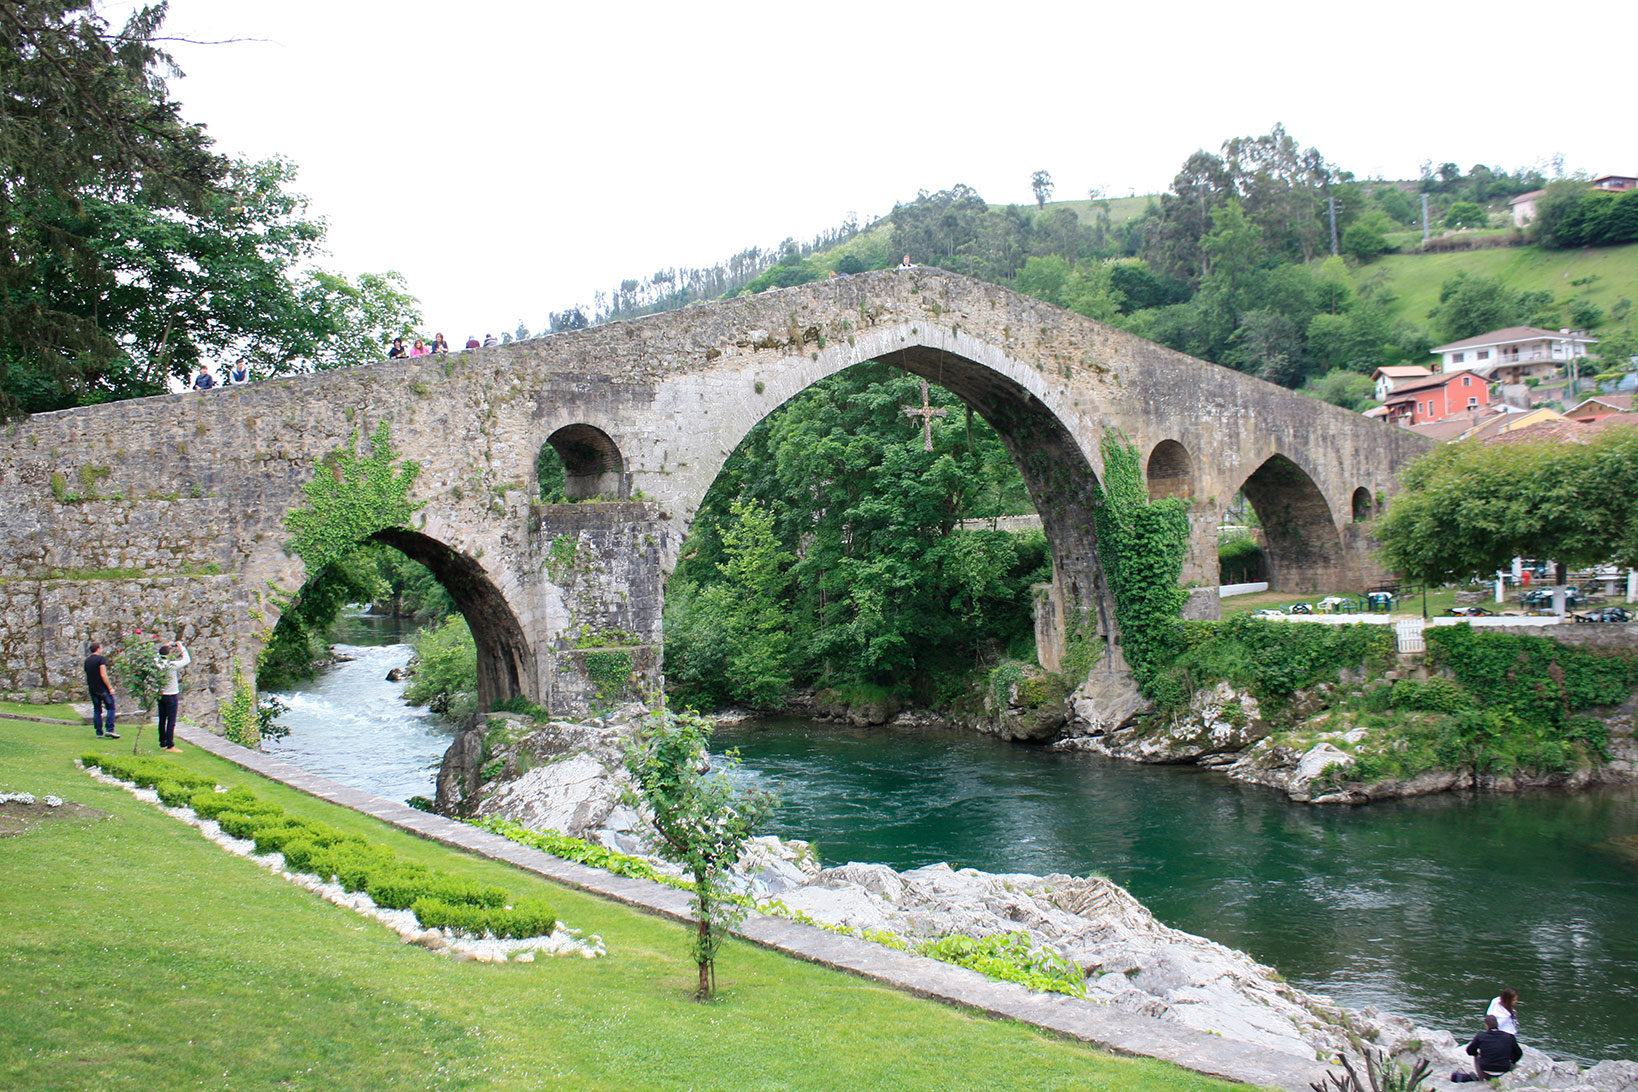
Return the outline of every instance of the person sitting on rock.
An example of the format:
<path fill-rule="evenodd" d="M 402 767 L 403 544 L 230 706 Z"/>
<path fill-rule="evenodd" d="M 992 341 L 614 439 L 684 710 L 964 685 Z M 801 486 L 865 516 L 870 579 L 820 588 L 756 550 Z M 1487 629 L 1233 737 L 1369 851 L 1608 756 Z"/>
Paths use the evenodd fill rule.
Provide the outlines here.
<path fill-rule="evenodd" d="M 1452 1074 L 1451 1080 L 1458 1083 L 1490 1080 L 1511 1070 L 1522 1057 L 1522 1050 L 1513 1034 L 1499 1030 L 1497 1017 L 1487 1014 L 1484 1018 L 1485 1030 L 1474 1037 L 1465 1048 L 1466 1053 L 1474 1057 L 1474 1073 L 1457 1071 Z"/>

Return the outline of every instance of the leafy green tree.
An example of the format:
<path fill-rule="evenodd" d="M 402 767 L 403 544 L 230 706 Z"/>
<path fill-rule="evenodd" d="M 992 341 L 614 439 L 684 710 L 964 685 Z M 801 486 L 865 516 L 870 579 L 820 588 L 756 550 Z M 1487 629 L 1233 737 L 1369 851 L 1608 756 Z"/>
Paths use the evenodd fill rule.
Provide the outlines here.
<path fill-rule="evenodd" d="M 411 641 L 415 651 L 412 663 L 413 674 L 403 696 L 408 703 L 427 706 L 432 711 L 463 720 L 476 711 L 477 672 L 475 643 L 465 618 L 458 614 L 451 614 L 436 626 L 421 629 Z"/>
<path fill-rule="evenodd" d="M 715 959 L 731 927 L 744 917 L 744 909 L 732 899 L 726 878 L 759 824 L 775 805 L 772 795 L 735 782 L 730 773 L 739 761 L 734 753 L 713 760 L 706 749 L 715 724 L 692 714 L 660 713 L 650 718 L 627 751 L 626 764 L 659 838 L 660 855 L 682 866 L 693 882 L 695 926 L 689 952 L 699 968 L 695 1000 L 708 1000 L 715 988 Z"/>
<path fill-rule="evenodd" d="M 1044 205 L 1051 197 L 1054 187 L 1050 173 L 1045 170 L 1036 170 L 1031 177 L 1031 187 L 1039 208 L 1044 209 Z"/>
<path fill-rule="evenodd" d="M 0 123 L 0 233 L 7 239 L 8 260 L 0 264 L 0 412 L 33 411 L 161 392 L 205 358 L 247 362 L 258 377 L 320 366 L 356 333 L 343 302 L 345 280 L 309 271 L 322 243 L 325 224 L 307 214 L 306 200 L 289 189 L 296 169 L 286 161 L 235 162 L 214 153 L 202 127 L 184 122 L 161 77 L 174 68 L 158 44 L 164 4 L 139 9 L 117 33 L 88 4 L 27 0 L 0 5 L 0 84 L 6 88 L 6 123 Z M 380 344 L 348 347 L 345 364 L 376 358 L 383 351 Z"/>
<path fill-rule="evenodd" d="M 1447 212 L 1443 222 L 1445 227 L 1454 229 L 1463 228 L 1483 228 L 1488 226 L 1488 214 L 1481 205 L 1468 201 L 1457 201 L 1452 204 Z"/>
<path fill-rule="evenodd" d="M 959 424 L 966 407 L 937 386 L 929 397 L 951 415 L 933 428 L 934 452 L 925 452 L 919 431 L 906 423 L 901 407 L 920 402 L 919 380 L 878 364 L 867 363 L 816 384 L 755 427 L 729 459 L 698 512 L 667 594 L 665 669 L 680 698 L 706 707 L 733 699 L 728 669 L 741 646 L 746 605 L 756 599 L 733 572 L 726 541 L 742 524 L 734 505 L 753 501 L 768 517 L 779 550 L 795 558 L 782 572 L 790 677 L 801 686 L 889 686 L 902 692 L 963 669 L 1033 632 L 1028 588 L 1051 574 L 1043 537 L 959 529 L 959 519 L 1030 512 L 1032 506 L 1009 452 L 982 418 Z M 739 548 L 762 542 L 745 556 L 766 560 L 772 550 L 760 525 Z"/>
<path fill-rule="evenodd" d="M 1498 278 L 1483 277 L 1460 272 L 1442 284 L 1439 304 L 1432 315 L 1438 328 L 1447 340 L 1458 340 L 1524 322 L 1523 306 L 1519 295 Z"/>
<path fill-rule="evenodd" d="M 221 189 L 227 166 L 200 127 L 185 123 L 159 76 L 171 63 L 156 43 L 164 5 L 137 10 L 121 32 L 114 32 L 89 3 L 22 0 L 0 6 L 0 84 L 5 90 L 4 122 L 0 124 L 0 236 L 6 240 L 6 259 L 0 263 L 0 413 L 16 411 L 19 386 L 35 392 L 78 385 L 110 368 L 123 355 L 117 334 L 104 327 L 90 301 L 120 285 L 105 245 L 87 225 L 108 204 L 123 203 L 187 218 Z M 26 373 L 20 381 L 10 378 L 16 368 Z"/>
<path fill-rule="evenodd" d="M 1382 213 L 1373 213 L 1360 218 L 1350 225 L 1342 234 L 1340 247 L 1342 252 L 1362 262 L 1367 262 L 1393 249 L 1385 235 L 1392 227 Z"/>
<path fill-rule="evenodd" d="M 1357 371 L 1342 369 L 1334 369 L 1319 377 L 1312 379 L 1301 389 L 1302 393 L 1356 412 L 1369 408 L 1375 404 L 1375 388 L 1369 377 Z M 1316 316 L 1316 322 L 1321 317 L 1329 316 Z"/>
<path fill-rule="evenodd" d="M 1607 429 L 1589 444 L 1526 443 L 1482 445 L 1446 444 L 1413 463 L 1403 476 L 1404 491 L 1395 497 L 1378 531 L 1383 561 L 1402 576 L 1434 582 L 1496 571 L 1517 556 L 1547 556 L 1572 566 L 1613 561 L 1624 566 L 1638 566 L 1638 504 L 1631 483 L 1638 472 L 1638 428 Z"/>
<path fill-rule="evenodd" d="M 1420 212 L 1418 207 L 1411 202 L 1409 198 L 1395 186 L 1379 186 L 1372 195 L 1377 206 L 1387 217 L 1401 225 L 1411 225 L 1419 223 Z"/>

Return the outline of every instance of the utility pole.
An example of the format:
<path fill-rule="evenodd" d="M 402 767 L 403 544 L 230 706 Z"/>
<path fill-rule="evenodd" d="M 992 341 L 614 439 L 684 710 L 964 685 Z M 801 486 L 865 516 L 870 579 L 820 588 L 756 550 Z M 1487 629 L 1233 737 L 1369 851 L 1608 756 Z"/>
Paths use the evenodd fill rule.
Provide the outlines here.
<path fill-rule="evenodd" d="M 1339 252 L 1336 218 L 1336 205 L 1334 196 L 1328 196 L 1327 201 L 1329 213 L 1331 245 L 1331 255 L 1336 256 Z"/>
<path fill-rule="evenodd" d="M 1422 222 L 1423 246 L 1425 247 L 1429 240 L 1429 201 L 1428 194 L 1424 193 L 1421 195 L 1422 215 Z"/>
<path fill-rule="evenodd" d="M 1568 336 L 1568 344 L 1567 348 L 1569 384 L 1569 399 L 1567 408 L 1572 408 L 1578 401 L 1579 363 L 1576 354 L 1576 338 L 1581 332 L 1562 328 L 1560 332 Z"/>

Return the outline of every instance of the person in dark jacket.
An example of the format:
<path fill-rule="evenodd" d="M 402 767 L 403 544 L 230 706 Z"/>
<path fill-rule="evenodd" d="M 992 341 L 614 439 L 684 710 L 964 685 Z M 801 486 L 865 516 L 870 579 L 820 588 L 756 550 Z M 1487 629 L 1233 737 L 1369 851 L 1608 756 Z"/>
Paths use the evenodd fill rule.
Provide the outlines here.
<path fill-rule="evenodd" d="M 114 729 L 116 713 L 111 681 L 108 674 L 108 660 L 102 655 L 100 642 L 93 641 L 89 644 L 88 655 L 83 664 L 93 711 L 93 722 L 97 737 L 116 739 L 121 738 Z M 106 732 L 103 724 L 106 717 Z"/>
<path fill-rule="evenodd" d="M 1465 1048 L 1467 1054 L 1474 1057 L 1474 1073 L 1454 1072 L 1451 1078 L 1453 1082 L 1471 1082 L 1488 1080 L 1510 1071 L 1522 1057 L 1522 1050 L 1512 1034 L 1499 1030 L 1497 1018 L 1493 1015 L 1485 1015 L 1485 1030 L 1474 1037 Z"/>

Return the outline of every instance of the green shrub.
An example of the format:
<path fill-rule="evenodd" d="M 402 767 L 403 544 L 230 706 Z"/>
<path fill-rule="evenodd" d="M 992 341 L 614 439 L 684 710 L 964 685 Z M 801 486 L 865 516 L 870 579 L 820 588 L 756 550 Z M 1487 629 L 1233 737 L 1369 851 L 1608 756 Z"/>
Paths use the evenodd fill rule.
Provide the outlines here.
<path fill-rule="evenodd" d="M 186 806 L 191 802 L 191 798 L 196 789 L 191 786 L 184 786 L 170 780 L 166 780 L 157 782 L 154 788 L 164 806 L 175 808 Z"/>
<path fill-rule="evenodd" d="M 1078 997 L 1085 996 L 1085 979 L 1079 968 L 1052 949 L 1033 947 L 1027 932 L 992 934 L 979 940 L 960 934 L 951 934 L 917 945 L 920 953 L 939 960 L 978 971 L 993 978 L 1020 983 L 1032 989 L 1056 992 Z"/>
<path fill-rule="evenodd" d="M 241 787 L 236 787 L 225 793 L 219 793 L 211 789 L 203 789 L 195 792 L 190 801 L 190 805 L 199 818 L 214 819 L 223 812 L 232 811 L 244 812 L 248 806 L 252 806 L 257 803 L 253 794 Z"/>
<path fill-rule="evenodd" d="M 480 936 L 487 933 L 499 938 L 522 938 L 549 935 L 556 924 L 555 912 L 547 902 L 538 898 L 523 899 L 513 906 L 485 906 L 448 902 L 437 898 L 425 897 L 416 901 L 411 908 L 420 924 L 427 928 L 450 928 Z"/>
<path fill-rule="evenodd" d="M 433 711 L 460 718 L 475 712 L 476 674 L 476 657 L 475 644 L 465 619 L 459 614 L 452 614 L 435 627 L 421 630 L 410 639 L 415 651 L 414 674 L 404 693 L 404 699 L 412 704 L 425 705 Z"/>
<path fill-rule="evenodd" d="M 265 810 L 276 806 L 257 803 L 250 806 L 259 809 L 254 811 L 228 811 L 220 813 L 215 819 L 225 834 L 241 839 L 254 839 L 259 831 L 265 828 L 288 825 L 282 810 Z"/>
<path fill-rule="evenodd" d="M 256 828 L 252 835 L 257 853 L 263 854 L 282 850 L 288 843 L 299 840 L 312 841 L 311 833 L 305 824 L 300 821 L 286 818 L 278 822 Z"/>
<path fill-rule="evenodd" d="M 365 889 L 367 894 L 378 906 L 391 909 L 409 909 L 417 900 L 427 897 L 435 879 L 430 872 L 424 870 L 394 869 L 383 869 L 371 877 Z"/>
<path fill-rule="evenodd" d="M 566 860 L 574 861 L 618 875 L 644 879 L 675 886 L 690 886 L 658 870 L 648 860 L 608 849 L 600 845 L 553 831 L 539 831 L 526 828 L 513 821 L 489 817 L 474 822 L 475 826 Z"/>
<path fill-rule="evenodd" d="M 296 872 L 312 873 L 316 871 L 312 866 L 312 858 L 319 848 L 310 839 L 296 838 L 285 843 L 282 848 L 286 869 Z"/>

